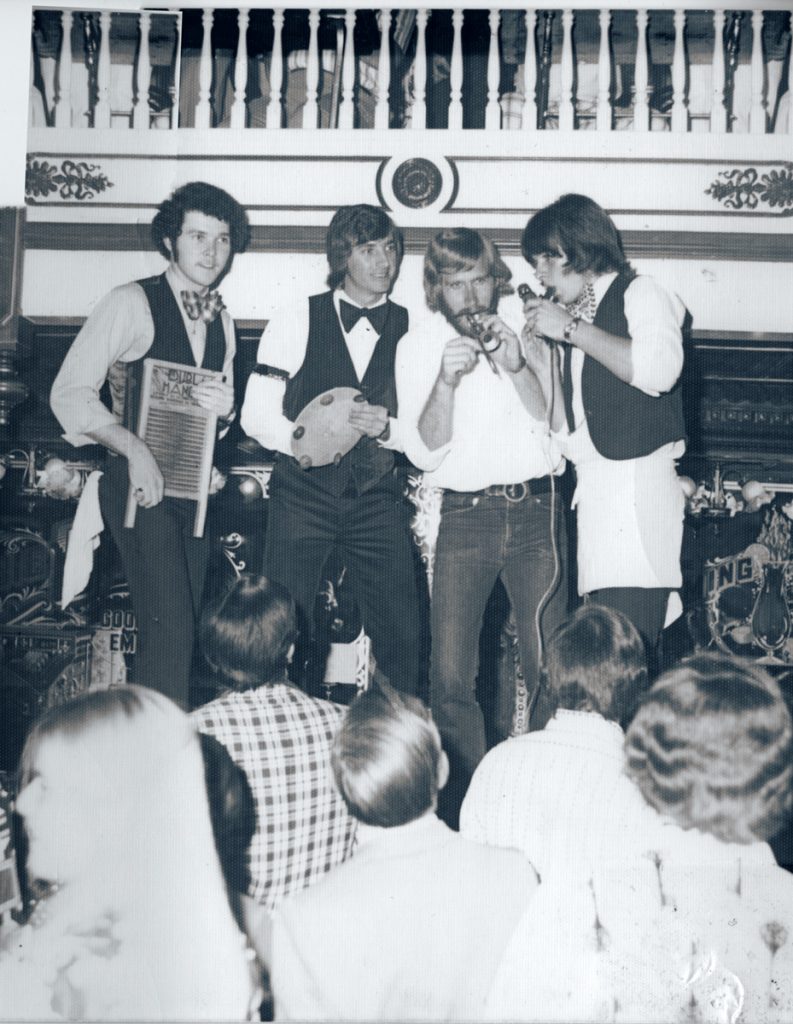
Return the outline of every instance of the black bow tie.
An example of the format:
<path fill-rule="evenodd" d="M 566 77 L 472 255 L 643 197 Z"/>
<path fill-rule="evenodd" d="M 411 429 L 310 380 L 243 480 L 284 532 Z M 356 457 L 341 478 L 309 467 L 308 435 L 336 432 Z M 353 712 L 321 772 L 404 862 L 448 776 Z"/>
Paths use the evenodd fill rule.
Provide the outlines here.
<path fill-rule="evenodd" d="M 384 328 L 388 312 L 387 302 L 372 308 L 360 308 L 340 299 L 340 312 L 342 324 L 345 332 L 349 333 L 361 317 L 367 318 L 377 333 L 381 334 Z"/>
<path fill-rule="evenodd" d="M 201 319 L 208 324 L 212 322 L 225 306 L 219 292 L 213 291 L 202 294 L 194 291 L 182 290 L 180 294 L 186 312 L 191 320 Z"/>

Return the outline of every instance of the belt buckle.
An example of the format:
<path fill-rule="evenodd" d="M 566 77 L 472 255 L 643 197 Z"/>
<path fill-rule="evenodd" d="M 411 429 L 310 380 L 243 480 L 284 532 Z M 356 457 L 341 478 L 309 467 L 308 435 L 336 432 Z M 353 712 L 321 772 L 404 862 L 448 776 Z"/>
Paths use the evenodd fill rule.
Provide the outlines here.
<path fill-rule="evenodd" d="M 520 482 L 504 485 L 503 493 L 506 499 L 513 503 L 518 503 L 524 499 L 529 493 L 529 489 L 526 482 Z"/>

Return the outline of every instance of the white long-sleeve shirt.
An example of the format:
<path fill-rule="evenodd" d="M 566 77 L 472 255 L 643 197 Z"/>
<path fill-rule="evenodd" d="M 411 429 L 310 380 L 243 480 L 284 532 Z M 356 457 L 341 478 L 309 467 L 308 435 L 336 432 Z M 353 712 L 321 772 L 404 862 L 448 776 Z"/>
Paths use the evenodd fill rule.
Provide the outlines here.
<path fill-rule="evenodd" d="M 137 282 L 131 282 L 114 289 L 101 299 L 89 316 L 72 344 L 56 377 L 51 390 L 51 407 L 64 430 L 64 439 L 75 446 L 95 443 L 88 434 L 119 421 L 121 409 L 111 410 L 101 401 L 100 392 L 114 363 L 129 363 L 144 357 L 153 343 L 155 330 L 149 303 L 143 290 Z M 182 305 L 179 292 L 184 289 L 194 291 L 194 286 L 172 265 L 165 271 L 165 277 L 175 296 L 184 321 L 196 365 L 200 366 L 203 360 L 206 337 L 206 324 L 200 319 L 191 321 Z M 227 381 L 233 385 L 233 362 L 236 349 L 234 322 L 225 310 L 220 313 L 226 342 L 223 370 Z"/>
<path fill-rule="evenodd" d="M 283 403 L 287 382 L 277 377 L 254 373 L 250 375 L 241 412 L 240 424 L 245 433 L 254 438 L 265 448 L 290 455 L 294 423 L 283 414 Z M 299 371 L 305 359 L 309 330 L 309 301 L 305 299 L 299 303 L 276 311 L 263 333 L 257 352 L 257 362 L 284 371 L 290 379 Z M 340 327 L 359 381 L 363 379 L 379 338 L 378 334 L 367 318 L 361 317 L 349 332 L 344 331 L 339 314 L 339 303 L 341 299 L 359 308 L 360 304 L 355 302 L 340 288 L 333 293 L 333 300 Z M 381 446 L 401 451 L 399 419 L 391 416 L 388 440 L 377 439 Z"/>
<path fill-rule="evenodd" d="M 496 375 L 482 357 L 472 371 L 461 378 L 455 390 L 452 435 L 448 443 L 433 450 L 428 449 L 419 432 L 418 423 L 437 379 L 445 347 L 458 333 L 440 312 L 430 315 L 402 338 L 397 348 L 396 379 L 403 443 L 408 458 L 423 471 L 426 484 L 458 491 L 475 491 L 491 485 L 516 483 L 563 471 L 564 463 L 543 422 L 534 419 L 522 403 L 510 374 L 500 368 Z M 521 319 L 519 300 L 509 297 L 500 302 L 499 316 L 519 335 Z"/>
<path fill-rule="evenodd" d="M 584 414 L 581 379 L 585 357 L 581 349 L 572 349 L 573 409 L 577 426 L 571 435 L 565 424 L 555 436 L 563 452 L 576 465 L 577 487 L 573 505 L 577 508 L 578 558 L 578 590 L 581 595 L 609 587 L 680 588 L 682 581 L 680 558 L 685 501 L 677 479 L 675 463 L 685 450 L 685 441 L 674 441 L 639 459 L 608 460 L 595 449 Z M 636 276 L 625 291 L 624 310 L 631 341 L 633 372 L 631 385 L 654 397 L 672 389 L 680 375 L 684 360 L 682 330 L 685 308 L 680 299 L 647 276 Z M 605 274 L 593 282 L 598 306 L 617 274 Z M 670 596 L 667 625 L 683 610 L 678 594 Z"/>

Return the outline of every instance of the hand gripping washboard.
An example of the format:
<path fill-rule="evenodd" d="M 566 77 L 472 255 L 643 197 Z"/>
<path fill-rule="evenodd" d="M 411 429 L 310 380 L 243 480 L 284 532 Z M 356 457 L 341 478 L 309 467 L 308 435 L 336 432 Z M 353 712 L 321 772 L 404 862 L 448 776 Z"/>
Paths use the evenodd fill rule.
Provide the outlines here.
<path fill-rule="evenodd" d="M 200 407 L 193 397 L 193 388 L 197 385 L 214 379 L 223 380 L 223 373 L 146 357 L 144 365 L 137 430 L 137 434 L 147 444 L 164 478 L 166 496 L 190 499 L 197 503 L 193 532 L 194 537 L 202 537 L 204 532 L 218 416 Z M 134 490 L 130 483 L 124 523 L 126 527 L 134 526 L 137 509 Z"/>

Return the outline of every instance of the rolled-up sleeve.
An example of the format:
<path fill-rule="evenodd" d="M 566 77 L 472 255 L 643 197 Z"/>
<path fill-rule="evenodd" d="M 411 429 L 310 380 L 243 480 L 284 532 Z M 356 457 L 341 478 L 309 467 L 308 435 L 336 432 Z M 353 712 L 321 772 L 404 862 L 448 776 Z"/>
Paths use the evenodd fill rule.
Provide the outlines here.
<path fill-rule="evenodd" d="M 630 384 L 653 397 L 672 390 L 680 375 L 684 359 L 682 329 L 686 309 L 680 299 L 649 277 L 639 275 L 631 283 L 625 293 L 625 314 L 632 343 L 632 356 L 633 374 Z"/>
<path fill-rule="evenodd" d="M 431 451 L 425 444 L 420 434 L 418 424 L 438 376 L 443 349 L 435 351 L 430 339 L 422 329 L 418 328 L 404 336 L 398 344 L 395 365 L 395 375 L 401 439 L 404 452 L 408 459 L 418 468 L 425 471 L 432 471 L 440 466 L 450 449 L 449 443 Z"/>
<path fill-rule="evenodd" d="M 154 328 L 145 294 L 137 284 L 132 283 L 113 290 L 99 302 L 87 319 L 68 352 L 52 386 L 50 400 L 52 410 L 64 430 L 63 438 L 74 446 L 96 443 L 89 434 L 119 420 L 100 398 L 100 390 L 104 384 L 111 366 L 117 362 L 129 362 L 144 355 L 152 344 Z"/>

